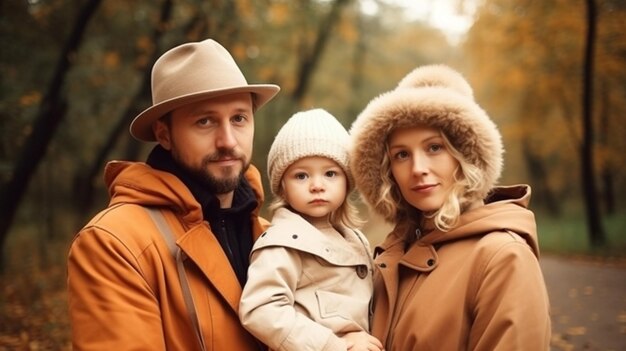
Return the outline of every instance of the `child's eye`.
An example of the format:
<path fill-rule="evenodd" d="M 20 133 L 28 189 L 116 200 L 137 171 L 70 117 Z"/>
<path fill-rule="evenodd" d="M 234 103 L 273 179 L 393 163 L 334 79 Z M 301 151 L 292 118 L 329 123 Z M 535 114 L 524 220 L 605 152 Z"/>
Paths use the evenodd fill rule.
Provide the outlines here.
<path fill-rule="evenodd" d="M 308 176 L 307 174 L 303 172 L 299 172 L 294 175 L 294 178 L 299 180 L 303 180 L 308 178 Z"/>
<path fill-rule="evenodd" d="M 325 176 L 330 177 L 334 177 L 338 175 L 338 172 L 334 170 L 330 170 L 325 172 Z"/>

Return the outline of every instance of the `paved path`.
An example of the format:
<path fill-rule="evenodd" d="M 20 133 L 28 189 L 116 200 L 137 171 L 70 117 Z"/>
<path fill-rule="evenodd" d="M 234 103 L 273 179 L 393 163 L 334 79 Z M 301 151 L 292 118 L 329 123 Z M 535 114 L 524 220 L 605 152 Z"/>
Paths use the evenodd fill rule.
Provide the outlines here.
<path fill-rule="evenodd" d="M 540 261 L 545 278 L 550 298 L 553 334 L 552 339 L 552 350 L 603 350 L 626 351 L 626 266 L 622 264 L 616 264 L 543 255 Z"/>

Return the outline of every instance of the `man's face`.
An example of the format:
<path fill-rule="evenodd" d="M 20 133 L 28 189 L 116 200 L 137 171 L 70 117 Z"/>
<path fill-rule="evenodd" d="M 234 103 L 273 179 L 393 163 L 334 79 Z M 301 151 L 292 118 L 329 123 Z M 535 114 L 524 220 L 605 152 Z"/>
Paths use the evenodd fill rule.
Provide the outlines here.
<path fill-rule="evenodd" d="M 199 180 L 205 183 L 211 191 L 217 194 L 225 194 L 234 190 L 248 167 L 251 160 L 254 131 L 253 103 L 251 93 L 237 93 L 212 98 L 184 106 L 172 111 L 169 124 L 161 120 L 157 121 L 154 126 L 155 135 L 159 143 L 166 149 L 170 151 L 177 162 Z"/>

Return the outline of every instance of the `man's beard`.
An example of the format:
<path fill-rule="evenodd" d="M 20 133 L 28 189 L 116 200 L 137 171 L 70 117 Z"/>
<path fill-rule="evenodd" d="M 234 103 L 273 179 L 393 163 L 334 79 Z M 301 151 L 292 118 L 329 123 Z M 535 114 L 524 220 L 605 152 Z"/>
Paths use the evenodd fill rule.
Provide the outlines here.
<path fill-rule="evenodd" d="M 218 151 L 210 155 L 203 157 L 200 168 L 184 164 L 174 151 L 173 155 L 175 159 L 194 179 L 202 184 L 210 191 L 215 194 L 225 194 L 235 190 L 244 176 L 244 174 L 250 166 L 250 162 L 246 160 L 245 156 L 237 153 L 231 149 L 218 149 Z M 210 163 L 226 157 L 236 158 L 241 161 L 243 165 L 241 171 L 237 175 L 230 177 L 225 177 L 219 178 L 207 170 Z"/>

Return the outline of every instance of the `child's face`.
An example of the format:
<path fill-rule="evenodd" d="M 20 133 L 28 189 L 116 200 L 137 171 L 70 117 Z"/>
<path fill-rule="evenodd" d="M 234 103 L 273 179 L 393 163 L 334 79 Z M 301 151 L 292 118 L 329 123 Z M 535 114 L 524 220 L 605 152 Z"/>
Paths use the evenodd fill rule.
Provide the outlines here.
<path fill-rule="evenodd" d="M 283 194 L 286 202 L 290 204 L 292 208 L 298 212 L 306 219 L 310 221 L 322 219 L 327 220 L 330 213 L 340 207 L 345 200 L 347 192 L 347 178 L 341 167 L 333 160 L 323 157 L 307 157 L 294 162 L 285 172 L 282 179 Z"/>

